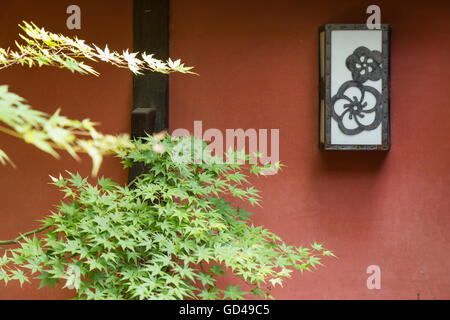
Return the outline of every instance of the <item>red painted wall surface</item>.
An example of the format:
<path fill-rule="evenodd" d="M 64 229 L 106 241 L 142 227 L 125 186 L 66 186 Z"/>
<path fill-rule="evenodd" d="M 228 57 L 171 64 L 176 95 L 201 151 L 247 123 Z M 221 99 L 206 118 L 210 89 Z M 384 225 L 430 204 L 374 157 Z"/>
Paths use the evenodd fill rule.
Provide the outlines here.
<path fill-rule="evenodd" d="M 326 267 L 304 275 L 296 274 L 281 288 L 274 290 L 274 297 L 282 299 L 413 299 L 450 298 L 449 216 L 450 194 L 450 93 L 448 89 L 450 81 L 450 1 L 323 1 L 254 0 L 198 1 L 172 0 L 171 55 L 195 66 L 200 76 L 191 78 L 179 77 L 170 79 L 170 125 L 172 129 L 183 127 L 192 130 L 194 120 L 203 120 L 203 128 L 256 128 L 280 128 L 280 159 L 287 167 L 280 175 L 254 180 L 265 196 L 262 209 L 254 209 L 256 222 L 270 228 L 290 243 L 298 245 L 323 240 L 340 258 L 325 261 Z M 392 25 L 391 71 L 392 77 L 391 105 L 392 149 L 389 153 L 359 152 L 323 152 L 317 148 L 318 136 L 318 26 L 327 23 L 366 23 L 366 7 L 377 3 L 382 9 L 382 22 Z M 366 267 L 377 264 L 381 269 L 381 290 L 369 290 L 366 286 Z"/>
<path fill-rule="evenodd" d="M 101 73 L 100 77 L 73 74 L 69 71 L 53 68 L 29 69 L 25 67 L 13 67 L 0 71 L 0 84 L 9 84 L 10 90 L 26 98 L 29 104 L 37 109 L 52 113 L 61 106 L 63 114 L 76 119 L 89 118 L 94 121 L 101 122 L 100 130 L 107 133 L 115 133 L 130 132 L 130 115 L 132 104 L 132 77 L 130 72 L 102 64 L 94 66 Z M 81 164 L 64 154 L 59 161 L 16 139 L 0 134 L 0 148 L 6 152 L 16 165 L 17 169 L 7 166 L 0 166 L 0 240 L 15 238 L 19 234 L 40 226 L 36 220 L 44 218 L 54 206 L 59 203 L 62 195 L 54 186 L 48 185 L 50 174 L 54 176 L 67 170 L 89 176 L 91 169 L 90 159 L 84 156 Z M 132 1 L 96 1 L 78 0 L 76 1 L 2 1 L 0 13 L 0 47 L 14 46 L 14 42 L 21 30 L 17 26 L 22 20 L 31 21 L 51 31 L 77 37 L 101 45 L 108 44 L 110 48 L 120 50 L 132 47 Z M 0 299 L 63 299 L 74 296 L 71 290 L 51 290 L 47 287 L 38 291 L 39 281 L 24 285 L 22 290 L 14 280 L 5 288 L 4 283 L 0 284 Z M 126 181 L 127 174 L 117 160 L 111 158 L 104 161 L 100 174 L 110 176 L 117 181 Z M 81 30 L 71 31 L 66 28 L 66 9 L 71 3 L 81 6 Z"/>
<path fill-rule="evenodd" d="M 287 167 L 280 175 L 253 180 L 265 197 L 262 209 L 255 209 L 255 220 L 283 237 L 288 243 L 298 245 L 321 240 L 340 257 L 325 261 L 326 267 L 303 275 L 297 274 L 273 293 L 279 299 L 413 299 L 450 298 L 449 218 L 450 150 L 449 66 L 449 1 L 312 1 L 262 0 L 195 1 L 171 0 L 171 56 L 196 67 L 199 77 L 172 77 L 170 84 L 170 127 L 193 129 L 193 120 L 202 120 L 204 130 L 209 128 L 280 129 L 280 158 Z M 389 153 L 353 152 L 322 152 L 317 147 L 317 68 L 318 64 L 317 27 L 326 23 L 365 23 L 367 5 L 378 3 L 382 10 L 382 22 L 392 25 L 392 149 Z M 102 122 L 101 130 L 109 133 L 128 132 L 132 94 L 131 77 L 128 72 L 99 64 L 100 78 L 74 75 L 67 71 L 47 68 L 27 70 L 19 67 L 0 72 L 0 83 L 9 83 L 11 90 L 27 98 L 31 105 L 50 112 L 61 106 L 65 114 L 77 118 L 88 117 Z M 80 164 L 66 156 L 58 161 L 17 140 L 0 135 L 0 145 L 16 163 L 18 169 L 0 167 L 0 239 L 7 239 L 38 226 L 36 220 L 42 218 L 60 199 L 60 193 L 47 183 L 49 174 L 55 175 L 67 169 L 89 175 L 91 165 L 86 157 Z M 0 12 L 0 47 L 12 45 L 18 31 L 16 24 L 22 20 L 31 20 L 50 29 L 120 49 L 132 46 L 132 1 L 75 1 L 82 9 L 82 31 L 68 31 L 65 26 L 67 1 L 44 2 L 4 3 Z M 68 290 L 38 289 L 37 281 L 22 288 L 11 282 L 7 288 L 0 284 L 0 299 L 67 298 L 74 294 Z M 381 269 L 381 290 L 368 290 L 366 268 L 370 265 L 379 265 Z M 115 160 L 109 159 L 103 165 L 101 173 L 125 182 L 126 175 Z"/>

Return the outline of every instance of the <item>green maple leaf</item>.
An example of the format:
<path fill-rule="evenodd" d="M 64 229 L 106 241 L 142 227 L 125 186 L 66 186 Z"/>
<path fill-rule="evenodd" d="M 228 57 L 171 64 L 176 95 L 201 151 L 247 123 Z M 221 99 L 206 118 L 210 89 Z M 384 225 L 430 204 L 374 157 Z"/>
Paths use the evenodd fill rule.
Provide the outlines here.
<path fill-rule="evenodd" d="M 219 293 L 217 289 L 213 288 L 215 289 L 205 290 L 203 290 L 197 295 L 204 300 L 215 300 L 219 298 L 218 293 Z"/>
<path fill-rule="evenodd" d="M 283 286 L 282 283 L 282 279 L 280 278 L 273 278 L 275 279 L 271 279 L 269 280 L 273 287 L 275 287 L 276 284 L 278 284 L 282 287 Z"/>
<path fill-rule="evenodd" d="M 43 273 L 35 278 L 40 279 L 41 279 L 39 289 L 47 285 L 52 289 L 53 289 L 55 283 L 60 283 L 58 279 L 53 277 L 52 277 L 50 273 L 44 271 Z"/>
<path fill-rule="evenodd" d="M 106 191 L 110 190 L 114 190 L 114 189 L 117 185 L 117 183 L 113 182 L 110 178 L 106 178 L 102 177 L 98 180 L 98 184 L 102 187 L 102 189 Z"/>
<path fill-rule="evenodd" d="M 200 247 L 198 247 L 195 253 L 196 253 L 197 257 L 197 263 L 198 263 L 204 260 L 204 261 L 209 262 L 209 261 L 213 256 L 212 257 L 213 250 L 204 246 Z"/>
<path fill-rule="evenodd" d="M 244 300 L 244 295 L 248 294 L 248 292 L 242 291 L 240 290 L 240 286 L 233 286 L 229 285 L 224 292 L 224 299 L 229 298 L 232 300 Z"/>
<path fill-rule="evenodd" d="M 263 299 L 267 298 L 266 297 L 266 293 L 261 289 L 257 287 L 253 289 L 252 288 L 251 292 L 255 297 L 259 296 L 260 297 Z"/>
<path fill-rule="evenodd" d="M 204 273 L 200 272 L 200 273 L 196 275 L 197 279 L 200 280 L 204 288 L 206 285 L 210 285 L 210 286 L 214 285 L 214 282 L 215 280 L 212 275 L 211 275 Z"/>
<path fill-rule="evenodd" d="M 30 281 L 27 276 L 26 276 L 22 270 L 18 269 L 10 271 L 12 274 L 11 279 L 18 280 L 20 284 L 20 286 L 22 286 L 24 282 L 30 282 Z"/>
<path fill-rule="evenodd" d="M 67 180 L 74 186 L 74 187 L 79 188 L 83 187 L 86 183 L 87 182 L 87 178 L 85 178 L 83 179 L 79 174 L 79 173 L 74 174 L 70 173 L 71 177 L 72 178 Z"/>
<path fill-rule="evenodd" d="M 225 272 L 222 266 L 217 265 L 213 265 L 209 270 L 209 272 L 219 275 L 221 275 L 225 274 Z"/>
<path fill-rule="evenodd" d="M 241 208 L 237 210 L 237 213 L 240 219 L 245 220 L 251 220 L 248 217 L 253 214 L 247 211 L 243 208 Z M 257 202 L 257 200 L 251 200 L 249 199 L 250 202 Z M 253 199 L 252 197 L 251 199 Z"/>

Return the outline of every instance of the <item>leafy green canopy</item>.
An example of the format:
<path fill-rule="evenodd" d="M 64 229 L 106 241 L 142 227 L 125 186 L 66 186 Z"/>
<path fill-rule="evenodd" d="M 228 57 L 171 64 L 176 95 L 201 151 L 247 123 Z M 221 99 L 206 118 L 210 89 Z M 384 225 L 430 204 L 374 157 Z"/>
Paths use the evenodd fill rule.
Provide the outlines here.
<path fill-rule="evenodd" d="M 108 179 L 102 178 L 94 185 L 77 174 L 55 178 L 53 184 L 60 188 L 69 200 L 61 203 L 51 215 L 42 221 L 45 233 L 38 237 L 25 236 L 19 241 L 20 247 L 6 250 L 0 261 L 0 281 L 18 280 L 21 284 L 33 277 L 41 279 L 41 286 L 50 285 L 65 279 L 65 286 L 75 289 L 79 299 L 241 299 L 251 294 L 265 298 L 271 297 L 270 290 L 276 285 L 281 285 L 294 269 L 310 271 L 321 263 L 321 257 L 334 255 L 317 242 L 306 248 L 286 245 L 277 235 L 262 227 L 253 225 L 249 220 L 250 213 L 243 208 L 233 206 L 229 200 L 247 202 L 258 206 L 260 202 L 259 192 L 249 184 L 247 171 L 259 177 L 268 167 L 264 166 L 243 164 L 239 161 L 224 163 L 211 154 L 205 143 L 201 144 L 203 161 L 194 161 L 194 153 L 189 154 L 192 139 L 151 136 L 136 142 L 136 150 L 119 153 L 125 168 L 135 162 L 142 163 L 148 169 L 128 186 L 121 186 Z M 215 282 L 226 272 L 231 272 L 249 285 L 249 292 L 243 291 L 239 286 L 217 287 Z M 187 155 L 191 161 L 180 161 L 180 153 Z M 239 159 L 243 154 L 231 154 L 230 159 Z"/>

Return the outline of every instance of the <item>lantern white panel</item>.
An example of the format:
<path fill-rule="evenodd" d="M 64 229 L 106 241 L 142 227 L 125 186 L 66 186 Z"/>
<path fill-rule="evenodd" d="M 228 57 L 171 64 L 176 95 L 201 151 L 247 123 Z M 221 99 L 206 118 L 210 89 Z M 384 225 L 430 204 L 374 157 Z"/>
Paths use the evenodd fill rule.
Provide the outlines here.
<path fill-rule="evenodd" d="M 344 98 L 336 103 L 332 107 L 343 112 L 349 108 L 349 103 L 345 104 L 345 99 L 355 100 L 353 99 L 361 100 L 362 104 L 367 104 L 368 111 L 371 104 L 373 104 L 377 93 L 372 90 L 377 90 L 381 96 L 382 88 L 382 80 L 373 81 L 365 78 L 361 85 L 365 88 L 369 87 L 374 88 L 363 92 L 356 87 L 350 85 L 346 86 L 345 83 L 355 80 L 346 64 L 347 59 L 353 54 L 357 48 L 364 47 L 370 50 L 382 51 L 382 30 L 332 30 L 331 35 L 331 97 L 337 95 L 339 90 L 346 88 Z M 382 123 L 379 123 L 378 127 L 370 130 L 364 130 L 357 133 L 347 134 L 342 131 L 340 126 L 351 129 L 355 129 L 359 125 L 355 121 L 355 116 L 348 111 L 343 118 L 340 125 L 335 119 L 331 119 L 331 144 L 342 145 L 382 145 Z M 357 118 L 359 122 L 368 126 L 376 115 L 368 112 Z M 366 65 L 362 59 L 360 63 Z M 360 99 L 363 94 L 363 100 Z"/>

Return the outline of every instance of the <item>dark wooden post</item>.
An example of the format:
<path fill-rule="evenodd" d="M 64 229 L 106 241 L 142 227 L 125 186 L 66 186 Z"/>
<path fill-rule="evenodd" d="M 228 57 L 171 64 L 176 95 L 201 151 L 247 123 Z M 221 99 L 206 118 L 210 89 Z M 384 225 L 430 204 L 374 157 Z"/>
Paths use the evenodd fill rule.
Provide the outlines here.
<path fill-rule="evenodd" d="M 131 123 L 132 137 L 135 138 L 145 136 L 145 133 L 150 133 L 159 132 L 168 128 L 168 76 L 166 75 L 154 72 L 149 72 L 144 75 L 134 76 L 133 91 L 133 110 L 131 118 Z M 156 59 L 167 60 L 169 57 L 169 6 L 170 0 L 134 0 L 133 43 L 134 51 L 150 53 L 154 54 Z M 136 165 L 129 170 L 129 182 L 142 172 L 143 168 Z"/>

